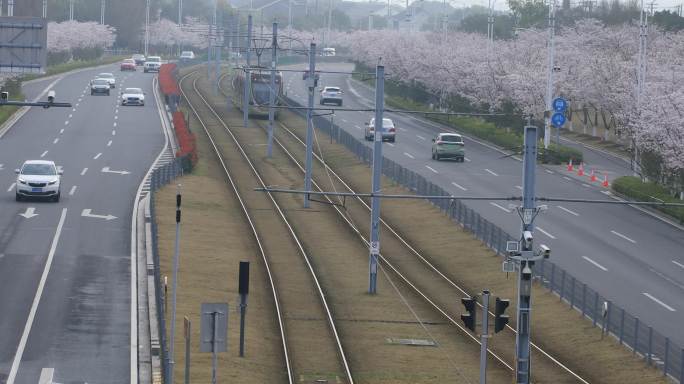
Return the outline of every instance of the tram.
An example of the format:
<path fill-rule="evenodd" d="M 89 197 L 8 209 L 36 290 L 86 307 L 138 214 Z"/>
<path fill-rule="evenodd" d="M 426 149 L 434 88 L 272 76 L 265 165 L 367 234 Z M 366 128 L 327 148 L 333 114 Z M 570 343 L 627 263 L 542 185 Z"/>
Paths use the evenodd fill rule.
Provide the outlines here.
<path fill-rule="evenodd" d="M 250 117 L 264 118 L 268 118 L 271 77 L 271 69 L 263 68 L 256 69 L 252 68 L 249 73 L 250 76 L 248 96 L 249 103 L 248 107 L 249 109 L 248 113 Z M 246 71 L 238 69 L 234 74 L 231 81 L 232 95 L 233 104 L 242 111 L 244 112 L 244 86 L 246 78 Z M 279 106 L 283 104 L 283 77 L 281 72 L 276 72 L 275 79 L 275 105 Z M 278 115 L 278 109 L 276 109 L 274 114 Z"/>

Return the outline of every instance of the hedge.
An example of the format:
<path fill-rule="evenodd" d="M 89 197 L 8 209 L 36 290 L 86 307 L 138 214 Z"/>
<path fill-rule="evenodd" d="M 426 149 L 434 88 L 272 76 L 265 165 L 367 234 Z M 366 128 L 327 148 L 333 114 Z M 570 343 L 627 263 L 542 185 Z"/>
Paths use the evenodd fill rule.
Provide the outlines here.
<path fill-rule="evenodd" d="M 185 172 L 190 172 L 197 162 L 198 158 L 196 148 L 196 142 L 194 134 L 189 129 L 185 120 L 184 115 L 181 111 L 173 112 L 173 122 L 174 128 L 179 145 L 179 149 L 175 156 L 179 158 L 183 158 L 183 168 Z"/>
<path fill-rule="evenodd" d="M 683 201 L 673 197 L 665 187 L 651 182 L 643 182 L 639 177 L 629 176 L 624 176 L 613 181 L 612 185 L 612 189 L 616 192 L 632 199 L 639 201 L 646 201 L 676 203 L 683 203 Z M 653 206 L 657 209 L 677 219 L 680 223 L 684 224 L 684 207 L 666 206 Z"/>

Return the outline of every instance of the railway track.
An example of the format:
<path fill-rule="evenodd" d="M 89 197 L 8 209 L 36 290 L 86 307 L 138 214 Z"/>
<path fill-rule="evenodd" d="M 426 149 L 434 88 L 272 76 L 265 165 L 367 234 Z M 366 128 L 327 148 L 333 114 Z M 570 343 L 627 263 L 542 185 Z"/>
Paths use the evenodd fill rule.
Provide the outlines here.
<path fill-rule="evenodd" d="M 384 230 L 391 235 L 390 240 L 385 236 L 383 240 L 383 251 L 380 257 L 382 265 L 419 296 L 451 324 L 459 329 L 479 345 L 480 341 L 460 324 L 459 314 L 453 312 L 455 298 L 469 295 L 448 272 L 444 272 L 430 257 L 421 253 L 417 247 L 413 245 L 390 223 L 381 216 L 381 222 Z M 569 382 L 589 383 L 586 379 L 534 343 L 532 343 L 535 372 L 535 380 L 542 382 Z M 348 199 L 343 210 L 337 202 L 326 196 L 326 200 L 357 235 L 364 245 L 368 246 L 367 225 L 370 209 L 370 203 L 362 198 Z M 274 138 L 274 145 L 278 146 L 303 173 L 304 169 L 301 161 L 304 157 L 305 143 L 302 137 L 304 132 L 298 132 L 278 121 L 278 129 Z M 314 148 L 314 159 L 322 167 L 314 175 L 312 183 L 318 191 L 329 191 L 334 190 L 355 193 L 355 189 L 324 161 L 319 151 Z M 515 329 L 508 325 L 507 340 L 502 340 L 497 336 L 488 351 L 491 358 L 513 372 L 513 350 Z M 222 83 L 225 75 L 219 79 L 219 88 L 224 96 L 228 97 Z M 256 120 L 256 124 L 264 128 L 265 124 Z M 350 204 L 351 200 L 357 204 Z"/>
<path fill-rule="evenodd" d="M 311 260 L 285 212 L 289 207 L 284 207 L 270 194 L 256 194 L 251 191 L 255 184 L 265 187 L 264 179 L 254 166 L 229 126 L 224 123 L 197 88 L 197 71 L 184 75 L 179 82 L 182 94 L 208 138 L 226 178 L 234 193 L 260 256 L 263 261 L 275 304 L 277 323 L 282 341 L 282 349 L 288 383 L 301 382 L 302 378 L 314 378 L 324 372 L 324 380 L 333 377 L 334 382 L 354 383 L 353 378 L 331 309 Z M 279 275 L 286 263 L 288 271 L 287 277 Z M 219 133 L 225 133 L 223 137 L 217 137 Z M 273 220 L 274 215 L 280 220 Z"/>

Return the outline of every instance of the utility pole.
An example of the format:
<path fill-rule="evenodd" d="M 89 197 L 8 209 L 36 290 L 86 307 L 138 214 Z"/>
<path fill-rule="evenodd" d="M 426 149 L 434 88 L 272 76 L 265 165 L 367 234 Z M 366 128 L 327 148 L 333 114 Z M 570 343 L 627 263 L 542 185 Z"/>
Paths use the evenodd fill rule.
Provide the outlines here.
<path fill-rule="evenodd" d="M 101 0 L 101 17 L 100 24 L 103 25 L 105 24 L 105 9 L 106 3 L 105 5 L 106 0 Z"/>
<path fill-rule="evenodd" d="M 314 93 L 316 85 L 315 60 L 316 50 L 316 44 L 311 42 L 309 53 L 309 75 L 306 83 L 308 88 L 307 128 L 306 135 L 306 151 L 305 174 L 305 191 L 310 192 L 311 190 L 311 185 L 313 157 L 313 123 L 312 119 L 313 115 L 314 99 Z M 305 193 L 304 200 L 304 208 L 310 208 L 309 195 Z"/>
<path fill-rule="evenodd" d="M 644 11 L 644 0 L 641 0 L 641 5 L 639 29 L 639 52 L 637 60 L 637 66 L 636 97 L 636 111 L 638 115 L 641 110 L 641 101 L 645 79 L 646 71 L 646 48 L 648 32 L 648 16 Z M 635 175 L 639 175 L 640 173 L 639 149 L 634 136 L 631 141 L 631 145 L 633 150 L 632 161 L 632 169 Z"/>
<path fill-rule="evenodd" d="M 269 107 L 268 143 L 267 144 L 267 157 L 272 158 L 272 153 L 274 130 L 275 107 L 276 84 L 275 79 L 276 75 L 277 57 L 277 22 L 273 22 L 272 29 L 272 52 L 271 69 L 270 84 Z"/>
<path fill-rule="evenodd" d="M 75 0 L 69 0 L 69 9 L 70 21 L 74 21 L 74 12 Z M 13 1 L 13 0 L 8 0 L 10 1 L 10 5 Z"/>
<path fill-rule="evenodd" d="M 293 22 L 292 15 L 292 1 L 294 0 L 289 0 L 288 3 L 288 35 L 291 37 L 292 35 L 292 20 Z M 292 38 L 289 39 L 289 49 L 291 52 L 292 46 Z"/>
<path fill-rule="evenodd" d="M 8 16 L 14 16 L 13 12 L 14 6 L 14 4 L 15 0 L 8 0 Z M 73 17 L 72 18 L 73 20 Z"/>
<path fill-rule="evenodd" d="M 180 227 L 181 221 L 181 186 L 180 183 L 177 187 L 176 204 L 176 231 L 174 256 L 173 273 L 171 320 L 169 354 L 167 358 L 167 373 L 166 377 L 169 383 L 174 383 L 174 367 L 175 363 L 174 359 L 174 355 L 176 316 L 177 290 L 178 284 L 179 254 Z"/>
<path fill-rule="evenodd" d="M 548 148 L 551 137 L 551 120 L 552 100 L 554 65 L 555 43 L 555 0 L 551 0 L 551 3 L 549 9 L 548 26 L 549 30 L 548 56 L 547 80 L 546 105 L 545 118 L 544 147 Z"/>
<path fill-rule="evenodd" d="M 329 41 L 330 37 L 331 30 L 332 10 L 332 0 L 329 0 L 328 17 L 327 34 L 327 38 Z M 324 40 L 323 44 L 325 48 L 327 46 L 326 43 L 327 40 Z"/>
<path fill-rule="evenodd" d="M 249 109 L 249 92 L 251 88 L 251 75 L 249 69 L 248 69 L 251 65 L 251 53 L 252 29 L 253 25 L 252 14 L 248 15 L 247 34 L 247 40 L 245 45 L 246 49 L 245 57 L 246 63 L 244 86 L 243 95 L 243 126 L 246 127 L 248 126 Z"/>
<path fill-rule="evenodd" d="M 43 0 L 42 5 L 42 16 L 43 18 L 47 18 L 47 0 Z M 0 2 L 0 6 L 1 8 L 1 4 Z M 1 12 L 0 10 L 0 14 L 1 16 Z"/>
<path fill-rule="evenodd" d="M 480 365 L 480 384 L 486 384 L 487 355 L 487 345 L 489 336 L 488 331 L 488 318 L 489 298 L 490 292 L 487 290 L 483 290 L 482 295 L 482 304 L 483 308 L 482 315 L 482 327 L 481 342 Z"/>
<path fill-rule="evenodd" d="M 208 25 L 208 32 L 207 37 L 208 41 L 207 48 L 207 80 L 210 81 L 211 75 L 211 64 L 212 60 L 213 44 L 212 37 L 213 39 L 213 29 L 211 21 Z"/>
<path fill-rule="evenodd" d="M 150 11 L 150 0 L 146 0 L 146 9 L 145 30 L 144 51 L 144 53 L 146 57 L 148 56 L 149 38 L 149 33 Z"/>
<path fill-rule="evenodd" d="M 370 32 L 373 28 L 373 14 L 369 14 L 368 25 L 368 29 Z"/>
<path fill-rule="evenodd" d="M 491 54 L 493 42 L 493 32 L 494 34 L 493 26 L 494 22 L 493 11 L 493 0 L 489 0 L 489 4 L 488 11 L 489 9 L 488 18 L 488 28 L 487 30 L 488 36 L 487 48 L 488 58 Z"/>
<path fill-rule="evenodd" d="M 217 15 L 217 4 L 218 0 L 214 0 L 214 7 L 213 20 L 214 30 L 216 35 L 214 41 L 214 49 L 215 67 L 214 90 L 214 94 L 218 95 L 219 91 L 218 86 L 218 81 L 220 74 L 220 65 L 222 45 L 222 36 L 221 31 L 219 28 L 219 15 Z"/>
<path fill-rule="evenodd" d="M 178 25 L 181 26 L 182 26 L 183 20 L 183 0 L 178 0 Z"/>
<path fill-rule="evenodd" d="M 382 135 L 384 131 L 383 117 L 384 107 L 384 66 L 378 65 L 376 69 L 375 111 L 374 130 L 373 160 L 372 167 L 372 183 L 371 192 L 373 195 L 371 202 L 371 219 L 369 253 L 369 294 L 376 294 L 377 290 L 377 281 L 378 259 L 380 251 L 379 233 L 380 225 L 380 204 L 381 200 L 377 195 L 381 191 L 382 155 Z"/>

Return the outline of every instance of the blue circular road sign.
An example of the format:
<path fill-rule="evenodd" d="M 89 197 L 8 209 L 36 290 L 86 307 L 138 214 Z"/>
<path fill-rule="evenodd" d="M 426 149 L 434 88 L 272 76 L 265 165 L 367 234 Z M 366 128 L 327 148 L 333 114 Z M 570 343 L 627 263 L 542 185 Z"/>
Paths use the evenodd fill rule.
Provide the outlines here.
<path fill-rule="evenodd" d="M 554 99 L 552 103 L 553 107 L 553 109 L 557 112 L 564 112 L 567 108 L 568 104 L 566 100 L 560 97 Z"/>
<path fill-rule="evenodd" d="M 566 120 L 566 118 L 563 112 L 557 112 L 552 115 L 551 120 L 554 126 L 559 127 L 563 126 Z"/>

